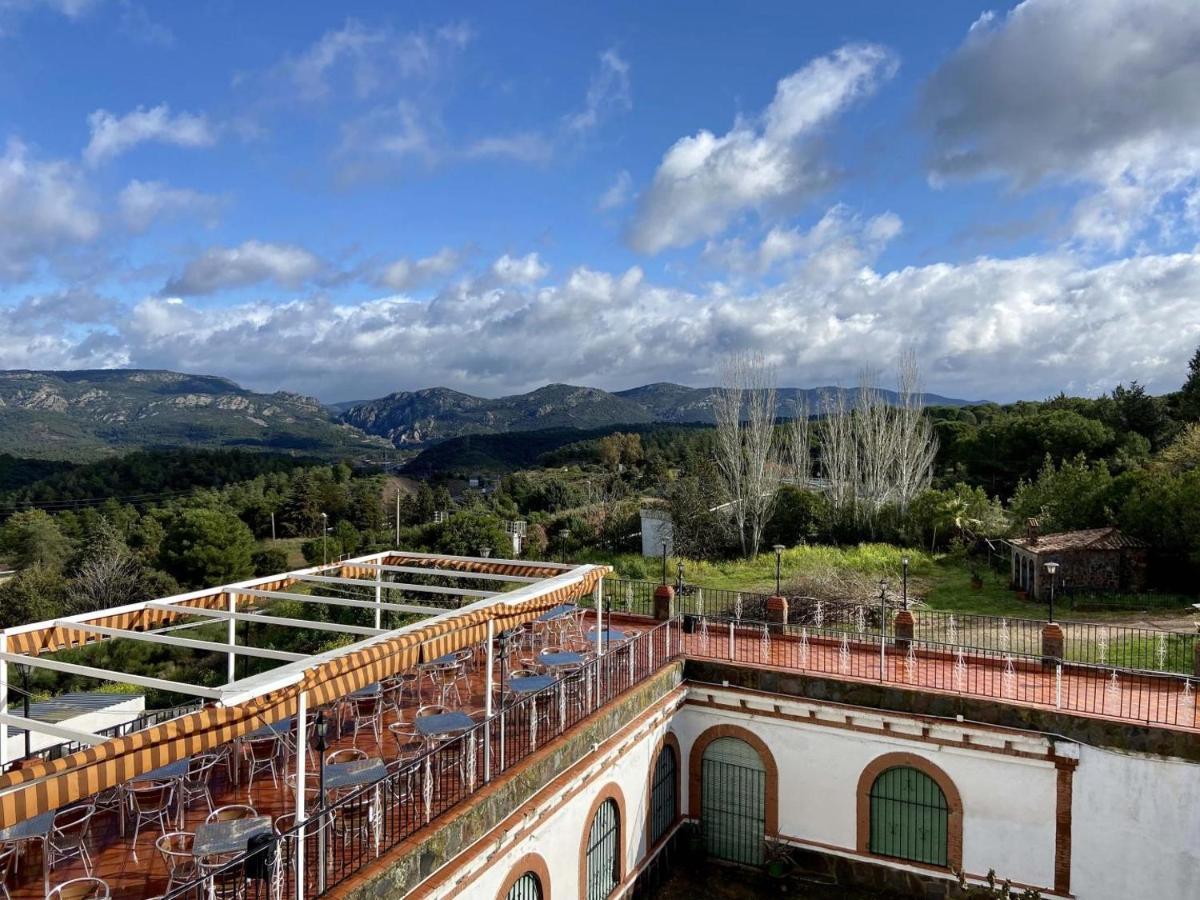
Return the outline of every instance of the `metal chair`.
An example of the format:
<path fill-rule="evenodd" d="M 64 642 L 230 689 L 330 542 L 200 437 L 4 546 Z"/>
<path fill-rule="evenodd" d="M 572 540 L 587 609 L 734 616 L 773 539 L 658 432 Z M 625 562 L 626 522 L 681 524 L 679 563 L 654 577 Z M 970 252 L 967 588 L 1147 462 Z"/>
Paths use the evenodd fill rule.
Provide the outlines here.
<path fill-rule="evenodd" d="M 135 819 L 135 832 L 132 847 L 132 856 L 137 859 L 136 849 L 141 826 L 146 823 L 157 823 L 161 832 L 165 833 L 169 831 L 170 810 L 174 797 L 174 782 L 149 782 L 132 785 L 127 789 Z"/>
<path fill-rule="evenodd" d="M 92 864 L 87 845 L 87 837 L 91 819 L 94 813 L 94 806 L 89 803 L 60 810 L 55 814 L 48 842 L 48 867 L 52 870 L 57 863 L 73 858 L 79 858 L 84 866 L 85 875 L 91 876 Z"/>
<path fill-rule="evenodd" d="M 244 819 L 257 817 L 257 811 L 253 806 L 238 804 L 232 804 L 220 807 L 207 814 L 206 823 L 234 821 Z"/>
<path fill-rule="evenodd" d="M 2 892 L 5 900 L 12 900 L 7 887 L 7 881 L 10 874 L 15 868 L 18 849 L 17 844 L 11 844 L 0 847 L 0 892 Z"/>
<path fill-rule="evenodd" d="M 276 760 L 279 750 L 279 744 L 275 736 L 244 741 L 244 750 L 248 763 L 247 798 L 251 796 L 253 780 L 256 773 L 267 771 L 271 774 L 273 785 L 278 789 L 278 775 Z"/>
<path fill-rule="evenodd" d="M 360 728 L 369 727 L 378 742 L 381 736 L 382 707 L 383 699 L 381 695 L 368 695 L 351 697 L 351 713 L 353 729 L 352 743 L 356 745 Z"/>
<path fill-rule="evenodd" d="M 47 900 L 107 900 L 112 896 L 107 883 L 101 879 L 92 877 L 86 877 L 65 882 L 52 888 L 47 895 Z"/>
<path fill-rule="evenodd" d="M 156 847 L 163 859 L 168 873 L 167 894 L 171 892 L 177 884 L 183 885 L 195 880 L 199 874 L 199 869 L 193 853 L 194 833 L 180 831 L 163 834 L 156 840 Z"/>
<path fill-rule="evenodd" d="M 195 799 L 204 799 L 210 813 L 214 807 L 210 784 L 213 771 L 221 760 L 220 754 L 213 753 L 195 755 L 189 762 L 187 775 L 180 782 L 180 800 L 181 812 L 189 807 Z"/>
<path fill-rule="evenodd" d="M 205 879 L 207 900 L 242 900 L 246 895 L 246 878 L 243 854 L 216 854 L 200 858 L 197 863 L 201 877 Z"/>
<path fill-rule="evenodd" d="M 368 755 L 366 752 L 356 748 L 343 748 L 329 753 L 326 757 L 325 764 L 332 765 L 363 760 L 367 759 Z"/>

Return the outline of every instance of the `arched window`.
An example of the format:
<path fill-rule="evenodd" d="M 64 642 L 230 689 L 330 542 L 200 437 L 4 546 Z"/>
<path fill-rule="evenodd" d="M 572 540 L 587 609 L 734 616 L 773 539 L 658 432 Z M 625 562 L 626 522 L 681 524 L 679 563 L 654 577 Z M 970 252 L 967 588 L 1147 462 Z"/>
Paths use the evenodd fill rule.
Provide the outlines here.
<path fill-rule="evenodd" d="M 677 761 L 674 747 L 664 743 L 658 756 L 652 777 L 649 838 L 651 846 L 657 843 L 676 820 L 678 807 L 677 790 Z"/>
<path fill-rule="evenodd" d="M 541 880 L 535 872 L 526 870 L 512 885 L 508 892 L 506 900 L 542 900 L 543 892 Z"/>
<path fill-rule="evenodd" d="M 943 790 L 930 775 L 911 766 L 893 766 L 880 773 L 872 783 L 869 795 L 869 851 L 874 854 L 938 866 L 947 866 L 949 850 L 949 806 Z"/>
<path fill-rule="evenodd" d="M 615 800 L 607 799 L 601 804 L 591 822 L 586 849 L 586 900 L 603 900 L 611 895 L 619 883 L 620 877 L 618 854 L 620 843 L 620 813 Z"/>

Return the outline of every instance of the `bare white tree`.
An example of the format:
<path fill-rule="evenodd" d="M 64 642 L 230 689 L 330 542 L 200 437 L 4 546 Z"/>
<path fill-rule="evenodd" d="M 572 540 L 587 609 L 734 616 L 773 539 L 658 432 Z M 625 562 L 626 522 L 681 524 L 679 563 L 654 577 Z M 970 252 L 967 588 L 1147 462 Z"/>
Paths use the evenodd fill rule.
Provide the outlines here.
<path fill-rule="evenodd" d="M 855 427 L 845 392 L 839 389 L 822 397 L 822 415 L 816 423 L 819 451 L 822 468 L 830 484 L 828 496 L 831 510 L 835 518 L 840 521 L 853 521 L 856 517 L 855 509 L 858 490 L 858 444 L 855 434 Z"/>
<path fill-rule="evenodd" d="M 717 467 L 740 537 L 743 554 L 751 558 L 757 555 L 765 527 L 774 508 L 782 473 L 782 468 L 778 443 L 775 438 L 777 399 L 774 370 L 760 354 L 734 354 L 727 359 L 723 369 L 722 385 L 714 398 L 714 412 L 717 428 Z"/>
<path fill-rule="evenodd" d="M 887 500 L 891 491 L 895 454 L 895 411 L 886 401 L 879 389 L 877 372 L 865 368 L 861 374 L 854 421 L 859 453 L 858 508 L 865 523 L 873 528 L 878 510 Z"/>
<path fill-rule="evenodd" d="M 902 513 L 907 511 L 909 505 L 916 496 L 930 485 L 937 451 L 937 441 L 932 424 L 924 412 L 924 404 L 919 365 L 915 351 L 910 348 L 900 358 L 897 374 L 897 398 L 894 429 L 895 459 L 895 484 L 896 498 Z"/>
<path fill-rule="evenodd" d="M 812 467 L 811 442 L 812 436 L 812 426 L 807 400 L 798 400 L 793 417 L 786 431 L 787 451 L 787 460 L 790 464 L 792 477 L 800 487 L 804 487 L 811 477 Z"/>
<path fill-rule="evenodd" d="M 125 549 L 115 552 L 92 555 L 79 566 L 73 582 L 74 589 L 70 604 L 72 613 L 80 613 L 117 606 L 129 602 L 136 597 L 137 583 L 140 567 L 136 559 Z"/>

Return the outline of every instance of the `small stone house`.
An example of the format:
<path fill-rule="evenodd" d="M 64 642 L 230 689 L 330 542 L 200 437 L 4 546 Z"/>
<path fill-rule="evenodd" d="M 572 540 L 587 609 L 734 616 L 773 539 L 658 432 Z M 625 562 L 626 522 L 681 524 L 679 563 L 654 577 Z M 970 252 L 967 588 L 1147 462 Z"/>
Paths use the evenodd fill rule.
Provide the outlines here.
<path fill-rule="evenodd" d="M 1025 537 L 1012 539 L 1011 575 L 1014 588 L 1027 591 L 1031 598 L 1044 601 L 1049 595 L 1050 578 L 1044 567 L 1047 562 L 1059 563 L 1056 579 L 1057 587 L 1085 591 L 1135 593 L 1146 589 L 1149 544 L 1111 527 L 1039 535 L 1038 520 L 1029 519 Z"/>

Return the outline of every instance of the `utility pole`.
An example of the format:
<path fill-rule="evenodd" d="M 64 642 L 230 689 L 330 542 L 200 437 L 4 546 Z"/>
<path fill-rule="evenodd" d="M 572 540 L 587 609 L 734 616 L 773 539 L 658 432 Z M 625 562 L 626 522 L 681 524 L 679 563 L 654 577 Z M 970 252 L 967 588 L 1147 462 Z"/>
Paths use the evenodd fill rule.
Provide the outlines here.
<path fill-rule="evenodd" d="M 275 512 L 273 510 L 270 514 L 271 520 L 271 536 L 273 543 L 276 539 Z"/>

